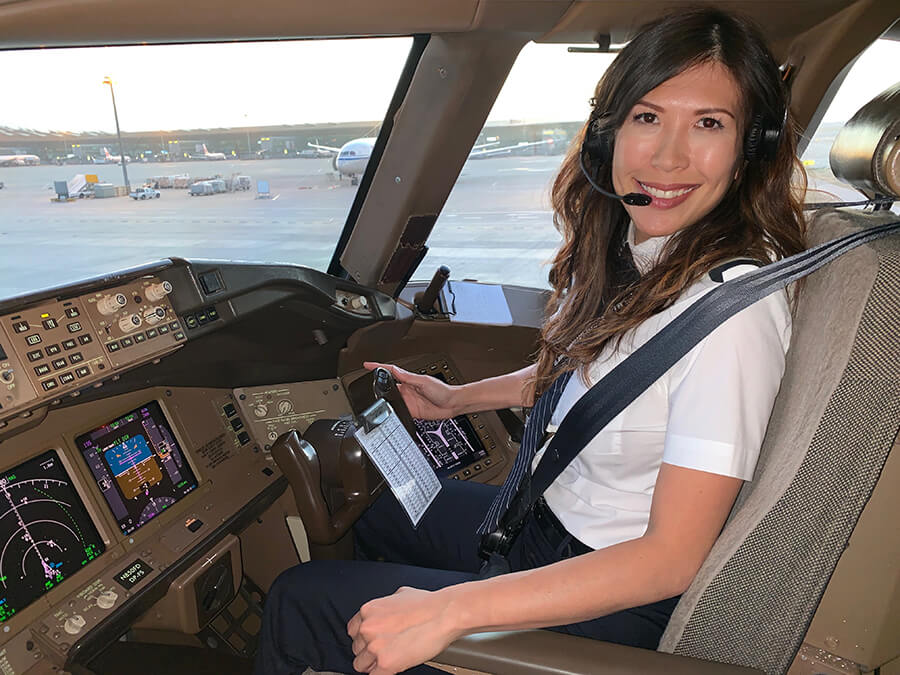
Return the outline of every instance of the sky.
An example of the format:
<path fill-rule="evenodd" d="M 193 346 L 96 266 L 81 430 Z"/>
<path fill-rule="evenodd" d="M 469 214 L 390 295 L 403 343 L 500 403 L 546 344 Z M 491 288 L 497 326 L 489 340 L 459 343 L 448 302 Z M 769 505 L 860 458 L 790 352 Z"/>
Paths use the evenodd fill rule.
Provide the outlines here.
<path fill-rule="evenodd" d="M 109 88 L 101 83 L 105 76 L 112 77 L 122 131 L 140 131 L 382 120 L 412 42 L 410 38 L 369 39 L 191 45 L 0 51 L 0 126 L 69 131 L 115 130 Z M 523 49 L 488 119 L 492 121 L 568 121 L 585 119 L 590 111 L 587 102 L 600 75 L 614 56 L 606 54 L 568 54 L 565 45 L 529 45 Z M 878 41 L 859 58 L 825 116 L 824 122 L 845 122 L 866 100 L 900 80 L 900 42 Z"/>

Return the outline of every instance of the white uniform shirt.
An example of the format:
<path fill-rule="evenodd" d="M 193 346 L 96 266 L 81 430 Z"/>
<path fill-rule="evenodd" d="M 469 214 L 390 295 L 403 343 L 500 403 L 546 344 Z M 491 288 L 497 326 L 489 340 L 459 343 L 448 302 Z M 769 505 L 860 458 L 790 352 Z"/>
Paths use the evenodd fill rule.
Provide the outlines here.
<path fill-rule="evenodd" d="M 654 489 L 661 462 L 747 480 L 752 479 L 759 451 L 784 370 L 784 358 L 790 341 L 791 317 L 785 291 L 773 293 L 721 324 L 606 426 L 562 472 L 544 494 L 546 502 L 569 532 L 595 550 L 642 536 L 647 527 Z M 671 306 L 627 334 L 616 352 L 608 347 L 590 368 L 590 383 L 586 385 L 576 373 L 567 383 L 546 431 L 554 432 L 577 400 L 595 383 L 693 303 L 718 285 L 705 274 Z M 636 247 L 629 236 L 635 262 L 644 272 L 654 261 L 665 240 L 651 239 Z M 726 281 L 758 268 L 750 264 L 729 268 L 723 276 Z M 537 467 L 547 445 L 537 453 L 531 470 Z"/>

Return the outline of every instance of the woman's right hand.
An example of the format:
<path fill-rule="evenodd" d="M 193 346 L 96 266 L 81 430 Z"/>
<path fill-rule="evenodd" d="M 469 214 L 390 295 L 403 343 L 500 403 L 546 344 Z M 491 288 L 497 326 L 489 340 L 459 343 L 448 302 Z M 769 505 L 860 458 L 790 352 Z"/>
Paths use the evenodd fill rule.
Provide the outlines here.
<path fill-rule="evenodd" d="M 369 371 L 382 367 L 390 371 L 397 383 L 398 389 L 410 413 L 413 418 L 433 420 L 451 418 L 459 414 L 456 401 L 458 388 L 447 384 L 436 378 L 426 375 L 412 373 L 392 364 L 373 362 L 364 362 L 363 366 Z"/>

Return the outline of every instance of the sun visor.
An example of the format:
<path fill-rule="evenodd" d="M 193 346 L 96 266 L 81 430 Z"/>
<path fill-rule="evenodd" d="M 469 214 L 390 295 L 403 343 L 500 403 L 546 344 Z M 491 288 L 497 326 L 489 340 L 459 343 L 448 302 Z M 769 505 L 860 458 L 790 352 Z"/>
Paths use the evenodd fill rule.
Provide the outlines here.
<path fill-rule="evenodd" d="M 875 193 L 900 197 L 900 82 L 880 94 L 859 110 L 842 128 L 832 146 L 830 153 L 830 165 L 834 176 L 871 196 Z"/>

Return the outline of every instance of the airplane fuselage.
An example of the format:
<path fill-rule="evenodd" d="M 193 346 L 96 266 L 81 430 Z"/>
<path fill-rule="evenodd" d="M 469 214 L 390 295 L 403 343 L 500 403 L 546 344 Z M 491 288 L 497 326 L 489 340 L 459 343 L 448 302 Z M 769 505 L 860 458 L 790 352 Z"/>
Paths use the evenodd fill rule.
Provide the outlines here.
<path fill-rule="evenodd" d="M 40 164 L 40 159 L 38 156 L 29 154 L 22 154 L 18 155 L 0 155 L 0 166 L 36 166 Z"/>
<path fill-rule="evenodd" d="M 374 138 L 360 138 L 349 141 L 341 147 L 333 162 L 333 166 L 340 174 L 352 177 L 361 175 L 365 170 L 367 164 L 371 156 L 376 139 Z"/>

